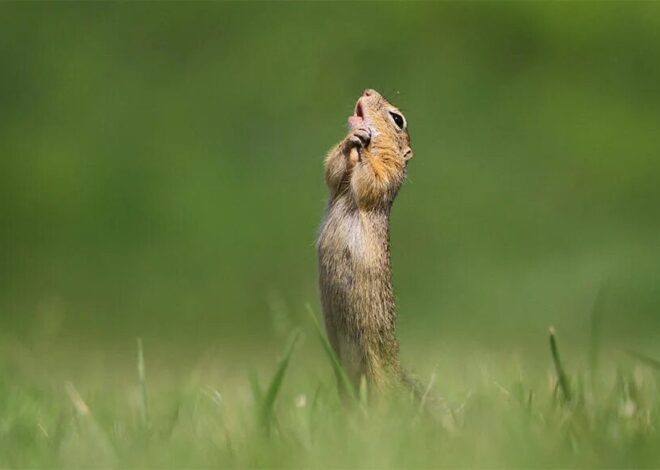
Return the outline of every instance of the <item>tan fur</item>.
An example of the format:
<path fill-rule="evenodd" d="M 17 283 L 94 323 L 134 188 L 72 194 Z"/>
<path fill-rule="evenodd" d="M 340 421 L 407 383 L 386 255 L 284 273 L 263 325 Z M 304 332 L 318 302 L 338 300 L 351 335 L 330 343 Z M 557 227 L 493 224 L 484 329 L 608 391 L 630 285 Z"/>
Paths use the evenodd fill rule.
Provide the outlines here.
<path fill-rule="evenodd" d="M 390 111 L 402 114 L 375 91 L 368 89 L 359 101 L 364 118 L 360 126 L 353 125 L 347 137 L 330 151 L 325 160 L 325 173 L 330 195 L 318 242 L 320 292 L 327 334 L 334 349 L 356 386 L 364 375 L 372 389 L 385 389 L 399 380 L 400 370 L 398 355 L 399 348 L 395 333 L 396 314 L 390 267 L 389 222 L 390 210 L 395 197 L 405 177 L 406 165 L 412 155 L 407 129 L 399 129 L 390 115 Z M 364 135 L 370 136 L 369 142 L 364 142 Z"/>

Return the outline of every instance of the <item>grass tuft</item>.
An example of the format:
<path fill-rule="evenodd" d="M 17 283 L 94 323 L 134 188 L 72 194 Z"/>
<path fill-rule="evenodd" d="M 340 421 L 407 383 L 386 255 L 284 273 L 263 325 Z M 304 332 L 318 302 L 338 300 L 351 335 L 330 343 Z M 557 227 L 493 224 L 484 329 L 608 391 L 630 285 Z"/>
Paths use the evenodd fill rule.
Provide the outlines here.
<path fill-rule="evenodd" d="M 97 450 L 95 451 L 102 460 L 113 465 L 117 462 L 117 456 L 113 445 L 108 435 L 94 417 L 89 407 L 75 387 L 72 382 L 65 382 L 65 390 L 71 402 L 76 413 L 78 423 L 82 434 L 91 438 L 93 445 Z"/>
<path fill-rule="evenodd" d="M 319 323 L 317 318 L 309 304 L 306 305 L 310 317 L 315 328 L 316 333 L 331 364 L 337 380 L 340 392 L 344 396 L 348 397 L 351 403 L 355 404 L 360 402 L 355 389 L 328 340 L 322 328 Z"/>
<path fill-rule="evenodd" d="M 259 410 L 259 422 L 268 434 L 270 432 L 274 409 L 276 400 L 281 388 L 285 374 L 287 369 L 295 346 L 300 336 L 300 330 L 294 332 L 283 356 L 278 363 L 276 370 L 262 399 Z"/>

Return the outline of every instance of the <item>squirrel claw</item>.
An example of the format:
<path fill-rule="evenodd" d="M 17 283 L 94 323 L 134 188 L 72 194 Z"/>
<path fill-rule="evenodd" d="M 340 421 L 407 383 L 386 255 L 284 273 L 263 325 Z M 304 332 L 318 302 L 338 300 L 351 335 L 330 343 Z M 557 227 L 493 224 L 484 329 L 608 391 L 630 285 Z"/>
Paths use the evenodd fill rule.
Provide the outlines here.
<path fill-rule="evenodd" d="M 361 127 L 352 131 L 347 140 L 348 148 L 363 148 L 369 145 L 371 138 L 371 131 L 367 128 Z"/>

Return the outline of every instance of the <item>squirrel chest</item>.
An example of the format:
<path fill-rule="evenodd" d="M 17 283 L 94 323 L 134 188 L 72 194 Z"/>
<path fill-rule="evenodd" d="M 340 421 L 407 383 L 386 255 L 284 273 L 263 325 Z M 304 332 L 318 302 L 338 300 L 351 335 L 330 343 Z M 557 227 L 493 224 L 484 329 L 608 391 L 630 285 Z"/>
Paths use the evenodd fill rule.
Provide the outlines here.
<path fill-rule="evenodd" d="M 339 198 L 329 207 L 322 227 L 318 245 L 322 272 L 335 290 L 346 290 L 355 287 L 355 281 L 368 282 L 370 277 L 382 275 L 383 264 L 387 259 L 387 242 L 383 238 L 387 229 L 385 219 L 382 225 L 374 221 L 374 214 L 365 213 L 351 207 Z"/>

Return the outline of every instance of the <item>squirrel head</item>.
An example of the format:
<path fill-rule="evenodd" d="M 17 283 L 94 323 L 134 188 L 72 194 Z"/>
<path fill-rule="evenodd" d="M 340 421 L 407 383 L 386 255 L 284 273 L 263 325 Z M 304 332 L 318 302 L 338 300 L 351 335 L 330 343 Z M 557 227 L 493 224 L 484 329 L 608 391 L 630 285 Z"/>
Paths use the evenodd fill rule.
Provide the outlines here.
<path fill-rule="evenodd" d="M 413 154 L 410 144 L 410 139 L 407 127 L 407 122 L 401 111 L 390 103 L 379 93 L 372 89 L 366 89 L 356 103 L 354 113 L 348 120 L 349 128 L 354 129 L 361 127 L 367 127 L 371 133 L 371 145 L 379 148 L 388 150 L 406 163 L 412 158 Z"/>

